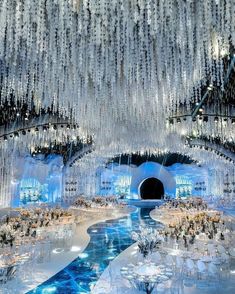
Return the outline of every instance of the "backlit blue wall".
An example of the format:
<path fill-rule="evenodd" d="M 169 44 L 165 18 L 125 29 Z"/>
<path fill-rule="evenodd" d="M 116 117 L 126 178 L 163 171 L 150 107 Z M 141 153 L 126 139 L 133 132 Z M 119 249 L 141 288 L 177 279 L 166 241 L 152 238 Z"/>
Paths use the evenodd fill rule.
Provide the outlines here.
<path fill-rule="evenodd" d="M 128 198 L 137 199 L 139 198 L 139 188 L 142 182 L 149 177 L 154 177 L 158 179 L 163 183 L 165 194 L 171 197 L 186 197 L 195 195 L 196 196 L 202 196 L 207 193 L 206 188 L 208 185 L 208 170 L 193 164 L 190 165 L 177 163 L 171 166 L 166 167 L 154 162 L 146 162 L 139 166 L 139 167 L 131 165 L 130 166 L 124 165 L 119 165 L 116 163 L 110 164 L 108 167 L 99 169 L 97 184 L 97 194 L 104 195 L 124 195 Z"/>
<path fill-rule="evenodd" d="M 12 206 L 24 205 L 28 203 L 41 202 L 56 202 L 60 201 L 61 197 L 62 189 L 62 178 L 63 160 L 61 156 L 56 155 L 52 155 L 45 158 L 42 154 L 35 157 L 27 156 L 23 158 L 19 158 L 17 162 L 15 163 L 16 165 L 13 184 L 15 185 L 13 202 Z"/>

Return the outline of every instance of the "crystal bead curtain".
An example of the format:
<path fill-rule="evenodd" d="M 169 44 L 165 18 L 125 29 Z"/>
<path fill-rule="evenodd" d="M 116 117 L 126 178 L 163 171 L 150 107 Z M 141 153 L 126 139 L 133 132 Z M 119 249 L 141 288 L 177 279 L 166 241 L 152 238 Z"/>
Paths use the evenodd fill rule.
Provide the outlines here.
<path fill-rule="evenodd" d="M 56 142 L 57 144 L 67 142 L 71 142 L 79 136 L 83 139 L 83 133 L 79 130 L 69 129 L 69 130 L 65 128 L 61 129 L 54 130 L 52 125 L 46 132 L 42 131 L 38 131 L 32 130 L 24 135 L 23 136 L 20 132 L 18 137 L 8 137 L 8 141 L 4 141 L 3 138 L 0 138 L 0 207 L 6 207 L 10 206 L 14 191 L 15 187 L 15 172 L 16 168 L 15 163 L 17 158 L 21 157 L 24 158 L 31 155 L 30 153 L 34 152 L 37 147 L 48 147 Z"/>
<path fill-rule="evenodd" d="M 202 89 L 208 82 L 223 89 L 224 85 L 224 75 L 223 58 L 229 54 L 230 45 L 235 46 L 235 0 L 70 0 L 0 0 L 0 103 L 14 99 L 28 104 L 29 108 L 34 105 L 37 111 L 53 106 L 53 111 L 74 120 L 85 134 L 93 135 L 96 151 L 95 158 L 85 157 L 81 163 L 84 173 L 91 175 L 98 163 L 121 153 L 129 153 L 134 151 L 154 153 L 172 151 L 187 154 L 199 162 L 215 168 L 222 162 L 220 169 L 227 168 L 228 162 L 214 153 L 190 148 L 184 145 L 184 141 L 180 140 L 181 135 L 191 135 L 192 124 L 186 121 L 183 132 L 176 127 L 166 128 L 166 118 L 183 104 L 189 109 L 192 100 L 196 102 L 201 99 Z M 23 154 L 39 144 L 46 144 L 55 137 L 49 133 L 48 138 L 41 137 L 37 140 L 33 137 L 13 139 L 2 144 L 0 150 L 0 191 L 1 203 L 9 204 L 9 188 L 12 172 L 12 162 L 18 153 Z M 210 121 L 205 128 L 203 123 L 197 127 L 198 131 L 210 136 L 224 134 L 223 140 L 234 139 L 234 129 L 219 125 L 214 127 Z M 66 140 L 66 134 L 61 137 L 62 142 Z"/>
<path fill-rule="evenodd" d="M 130 125 L 142 131 L 149 127 L 150 131 L 163 122 L 164 108 L 173 109 L 180 103 L 188 104 L 192 97 L 196 95 L 195 90 L 204 85 L 206 77 L 210 76 L 210 82 L 219 85 L 223 88 L 224 77 L 222 59 L 228 53 L 230 44 L 235 45 L 235 9 L 234 0 L 221 1 L 217 0 L 165 0 L 161 1 L 151 0 L 111 0 L 79 0 L 0 0 L 0 32 L 1 96 L 10 99 L 12 92 L 16 100 L 29 102 L 33 101 L 37 108 L 53 105 L 55 110 L 58 108 L 61 115 L 71 116 L 85 128 L 92 132 L 101 132 L 107 136 L 113 136 L 115 128 L 120 127 L 119 136 L 122 126 Z"/>

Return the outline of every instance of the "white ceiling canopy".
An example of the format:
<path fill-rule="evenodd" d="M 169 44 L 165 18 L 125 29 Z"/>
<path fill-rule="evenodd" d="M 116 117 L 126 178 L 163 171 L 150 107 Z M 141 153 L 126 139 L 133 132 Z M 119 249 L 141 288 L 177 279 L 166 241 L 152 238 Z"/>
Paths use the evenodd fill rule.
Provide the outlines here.
<path fill-rule="evenodd" d="M 229 44 L 235 45 L 235 21 L 234 0 L 221 1 L 217 0 L 98 0 L 0 0 L 0 56 L 2 85 L 1 96 L 10 99 L 12 92 L 15 99 L 28 102 L 30 106 L 32 99 L 37 109 L 54 105 L 54 112 L 58 108 L 61 115 L 72 116 L 79 124 L 90 132 L 108 138 L 118 144 L 116 139 L 122 137 L 127 141 L 134 128 L 139 136 L 144 134 L 149 142 L 154 141 L 156 136 L 153 131 L 163 125 L 164 117 L 181 103 L 188 105 L 193 96 L 197 101 L 201 96 L 201 87 L 205 85 L 206 78 L 210 75 L 210 83 L 223 86 L 224 76 L 222 59 L 229 51 Z"/>

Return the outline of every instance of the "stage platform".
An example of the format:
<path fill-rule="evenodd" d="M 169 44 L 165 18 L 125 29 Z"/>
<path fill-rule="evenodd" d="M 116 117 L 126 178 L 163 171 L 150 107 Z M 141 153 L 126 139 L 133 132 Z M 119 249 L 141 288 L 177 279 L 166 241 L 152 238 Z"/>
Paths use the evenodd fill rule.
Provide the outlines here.
<path fill-rule="evenodd" d="M 150 200 L 134 199 L 128 199 L 127 201 L 128 205 L 132 205 L 137 207 L 152 208 L 156 208 L 154 207 L 158 206 L 162 205 L 165 201 L 166 200 Z"/>

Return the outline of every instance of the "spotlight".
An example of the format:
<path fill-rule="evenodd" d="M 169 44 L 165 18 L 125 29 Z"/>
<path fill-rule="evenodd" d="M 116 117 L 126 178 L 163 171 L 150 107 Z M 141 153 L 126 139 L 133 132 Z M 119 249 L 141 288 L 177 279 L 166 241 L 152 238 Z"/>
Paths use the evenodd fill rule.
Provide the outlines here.
<path fill-rule="evenodd" d="M 14 137 L 19 137 L 19 133 L 18 132 L 14 132 Z"/>
<path fill-rule="evenodd" d="M 181 121 L 181 119 L 179 118 L 177 118 L 177 123 L 180 123 Z"/>
<path fill-rule="evenodd" d="M 68 129 L 70 129 L 70 125 L 68 123 L 67 128 Z"/>
<path fill-rule="evenodd" d="M 8 140 L 6 135 L 4 135 L 4 141 L 7 141 Z"/>
<path fill-rule="evenodd" d="M 47 130 L 47 126 L 43 126 L 43 131 L 46 132 Z"/>
<path fill-rule="evenodd" d="M 81 250 L 81 248 L 76 246 L 72 246 L 70 250 L 72 252 L 77 252 Z"/>
<path fill-rule="evenodd" d="M 210 91 L 213 89 L 213 85 L 211 84 L 206 88 Z"/>
<path fill-rule="evenodd" d="M 22 130 L 22 134 L 25 135 L 26 135 L 26 131 L 24 130 Z"/>
<path fill-rule="evenodd" d="M 232 122 L 231 120 L 232 124 L 235 124 L 235 118 L 232 118 Z"/>
<path fill-rule="evenodd" d="M 218 116 L 217 115 L 214 119 L 215 122 L 218 122 L 219 120 Z"/>
<path fill-rule="evenodd" d="M 16 116 L 19 117 L 20 115 L 19 111 L 18 113 L 17 111 Z"/>
<path fill-rule="evenodd" d="M 203 116 L 203 120 L 204 122 L 208 122 L 208 116 Z"/>

